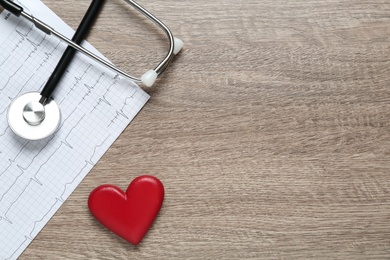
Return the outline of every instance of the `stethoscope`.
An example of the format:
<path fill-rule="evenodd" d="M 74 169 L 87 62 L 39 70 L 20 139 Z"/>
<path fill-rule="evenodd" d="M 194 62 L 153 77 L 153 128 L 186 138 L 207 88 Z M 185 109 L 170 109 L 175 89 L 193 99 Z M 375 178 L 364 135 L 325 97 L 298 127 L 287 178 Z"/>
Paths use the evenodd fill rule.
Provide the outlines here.
<path fill-rule="evenodd" d="M 41 92 L 30 92 L 17 97 L 11 104 L 8 110 L 7 117 L 8 123 L 13 132 L 17 135 L 25 139 L 32 140 L 38 140 L 43 139 L 53 134 L 60 127 L 61 115 L 60 109 L 57 103 L 51 96 L 58 83 L 75 54 L 76 50 L 80 52 L 126 78 L 149 87 L 153 85 L 156 80 L 165 70 L 169 65 L 175 55 L 181 50 L 183 43 L 180 39 L 174 38 L 169 28 L 153 15 L 144 8 L 132 0 L 124 0 L 148 18 L 162 29 L 167 35 L 169 42 L 169 50 L 166 56 L 155 68 L 144 73 L 140 78 L 134 77 L 117 68 L 110 63 L 84 48 L 80 46 L 105 0 L 93 0 L 80 24 L 71 40 L 30 14 L 24 12 L 23 7 L 9 0 L 0 0 L 0 5 L 10 12 L 18 17 L 22 16 L 34 24 L 40 30 L 49 35 L 53 35 L 69 45 Z"/>

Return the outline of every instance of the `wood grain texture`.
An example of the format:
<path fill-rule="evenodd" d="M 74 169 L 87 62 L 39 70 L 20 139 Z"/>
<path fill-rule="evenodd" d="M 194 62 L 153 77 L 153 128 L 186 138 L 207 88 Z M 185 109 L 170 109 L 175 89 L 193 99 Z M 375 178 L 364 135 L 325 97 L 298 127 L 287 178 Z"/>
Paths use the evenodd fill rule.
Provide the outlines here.
<path fill-rule="evenodd" d="M 388 259 L 390 254 L 390 87 L 390 3 L 383 0 L 281 0 L 149 1 L 141 0 L 142 4 L 164 21 L 185 43 L 185 47 L 156 87 L 148 90 L 152 97 L 150 101 L 22 255 L 22 259 L 287 259 Z M 110 183 L 125 189 L 132 179 L 145 173 L 155 175 L 164 183 L 166 195 L 162 210 L 152 228 L 137 248 L 108 232 L 92 218 L 87 207 L 88 194 L 98 185 Z M 88 40 L 116 64 L 137 75 L 151 67 L 163 57 L 166 46 L 164 35 L 120 0 L 108 1 Z M 90 1 L 63 0 L 42 0 L 75 29 Z"/>

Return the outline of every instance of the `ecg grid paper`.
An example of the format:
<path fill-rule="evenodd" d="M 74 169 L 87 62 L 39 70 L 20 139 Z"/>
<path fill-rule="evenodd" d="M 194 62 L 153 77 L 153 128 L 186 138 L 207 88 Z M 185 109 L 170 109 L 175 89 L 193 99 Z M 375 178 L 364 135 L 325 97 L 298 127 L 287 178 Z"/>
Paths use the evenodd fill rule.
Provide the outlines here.
<path fill-rule="evenodd" d="M 16 97 L 27 92 L 41 90 L 66 47 L 56 39 L 41 32 L 26 20 L 17 18 L 5 11 L 0 16 L 0 179 L 0 259 L 15 259 L 20 255 L 77 186 L 122 132 L 150 97 L 135 84 L 124 80 L 80 54 L 77 54 L 55 92 L 54 97 L 62 110 L 62 120 L 59 130 L 51 136 L 41 141 L 28 141 L 16 136 L 8 126 L 7 119 L 7 109 Z M 20 2 L 35 16 L 43 20 L 70 38 L 74 32 L 39 0 L 25 0 Z M 90 45 L 84 44 L 91 50 L 96 51 Z"/>

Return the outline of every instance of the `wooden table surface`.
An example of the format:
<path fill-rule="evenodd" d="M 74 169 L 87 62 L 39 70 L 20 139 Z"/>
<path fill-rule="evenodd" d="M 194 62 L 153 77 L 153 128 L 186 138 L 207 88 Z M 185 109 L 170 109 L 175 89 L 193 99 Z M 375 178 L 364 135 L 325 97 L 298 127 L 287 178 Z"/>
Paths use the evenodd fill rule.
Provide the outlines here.
<path fill-rule="evenodd" d="M 384 0 L 242 0 L 152 1 L 140 0 L 141 4 L 162 19 L 186 45 L 156 87 L 146 90 L 152 98 L 135 119 L 22 255 L 22 259 L 320 259 L 388 259 L 390 255 L 390 44 L 390 3 Z M 150 174 L 159 178 L 165 186 L 165 200 L 158 217 L 141 244 L 135 247 L 107 231 L 88 212 L 87 199 L 90 192 L 101 184 L 110 183 L 125 189 L 132 179 L 143 174 Z M 138 75 L 156 64 L 165 54 L 167 45 L 163 33 L 121 1 L 108 1 L 88 40 L 117 65 Z M 75 29 L 91 1 L 63 0 L 42 0 Z"/>

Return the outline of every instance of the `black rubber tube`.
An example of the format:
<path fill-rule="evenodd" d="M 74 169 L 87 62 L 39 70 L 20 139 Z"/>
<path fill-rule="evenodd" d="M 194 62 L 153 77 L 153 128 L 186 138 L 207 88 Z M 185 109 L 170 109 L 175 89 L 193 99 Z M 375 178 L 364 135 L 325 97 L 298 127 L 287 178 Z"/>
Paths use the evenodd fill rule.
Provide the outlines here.
<path fill-rule="evenodd" d="M 43 105 L 45 101 L 49 99 L 54 91 L 63 75 L 76 53 L 76 50 L 69 46 L 68 46 L 50 77 L 46 83 L 41 93 L 42 97 L 40 101 Z M 80 45 L 86 37 L 96 18 L 105 0 L 93 0 L 88 9 L 76 31 L 72 39 L 72 41 Z"/>
<path fill-rule="evenodd" d="M 0 0 L 0 5 L 5 9 L 18 17 L 19 17 L 23 9 L 22 7 L 16 4 L 11 1 L 5 0 Z"/>

